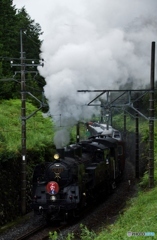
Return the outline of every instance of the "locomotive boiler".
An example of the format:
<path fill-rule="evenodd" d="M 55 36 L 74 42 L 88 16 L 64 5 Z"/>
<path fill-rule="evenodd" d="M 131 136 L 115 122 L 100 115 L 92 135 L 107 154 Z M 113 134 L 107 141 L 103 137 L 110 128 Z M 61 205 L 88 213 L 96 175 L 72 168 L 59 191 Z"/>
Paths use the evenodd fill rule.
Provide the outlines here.
<path fill-rule="evenodd" d="M 33 179 L 33 195 L 32 206 L 35 213 L 42 213 L 46 217 L 47 221 L 54 220 L 64 220 L 71 216 L 76 217 L 80 211 L 94 199 L 107 196 L 110 190 L 115 188 L 118 181 L 122 178 L 125 162 L 125 154 L 124 141 L 103 135 L 98 136 L 93 136 L 88 139 L 61 149 L 58 149 L 51 162 L 47 162 L 37 165 L 34 170 Z"/>

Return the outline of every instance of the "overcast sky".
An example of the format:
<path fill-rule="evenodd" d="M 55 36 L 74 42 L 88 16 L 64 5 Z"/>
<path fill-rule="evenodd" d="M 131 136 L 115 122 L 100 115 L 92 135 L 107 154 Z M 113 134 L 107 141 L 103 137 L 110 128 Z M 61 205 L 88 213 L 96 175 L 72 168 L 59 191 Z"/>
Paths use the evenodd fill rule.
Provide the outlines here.
<path fill-rule="evenodd" d="M 157 0 L 44 0 L 14 0 L 13 2 L 18 9 L 24 5 L 30 17 L 40 24 L 44 33 L 43 37 L 44 41 L 42 47 L 42 56 L 45 60 L 45 67 L 39 69 L 40 74 L 46 78 L 45 95 L 49 101 L 50 111 L 52 115 L 57 115 L 62 114 L 69 122 L 69 117 L 77 120 L 88 113 L 90 107 L 81 108 L 81 106 L 93 99 L 93 94 L 77 94 L 77 90 L 82 89 L 92 90 L 99 89 L 119 89 L 120 86 L 132 83 L 133 88 L 143 87 L 150 82 L 150 64 L 151 42 L 156 41 L 157 35 Z"/>
<path fill-rule="evenodd" d="M 31 19 L 35 20 L 35 22 L 40 24 L 42 28 L 42 30 L 46 29 L 48 27 L 47 20 L 46 20 L 51 8 L 50 9 L 51 3 L 53 1 L 49 0 L 17 0 L 13 0 L 13 5 L 16 5 L 17 10 L 18 9 L 23 7 L 24 5 L 26 9 L 28 14 L 30 15 Z M 46 3 L 48 4 L 45 4 Z"/>

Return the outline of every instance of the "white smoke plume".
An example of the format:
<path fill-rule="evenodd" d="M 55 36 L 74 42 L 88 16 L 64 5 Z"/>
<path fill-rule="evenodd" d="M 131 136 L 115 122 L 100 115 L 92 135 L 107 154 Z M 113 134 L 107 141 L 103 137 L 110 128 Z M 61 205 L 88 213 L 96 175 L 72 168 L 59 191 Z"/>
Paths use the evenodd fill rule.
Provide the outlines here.
<path fill-rule="evenodd" d="M 84 106 L 96 96 L 92 93 L 78 93 L 77 90 L 119 89 L 119 87 L 131 81 L 133 88 L 139 88 L 143 87 L 150 82 L 150 64 L 151 42 L 156 40 L 157 26 L 157 13 L 156 15 L 157 4 L 157 0 L 96 0 L 54 0 L 47 3 L 51 4 L 46 16 L 47 26 L 44 35 L 44 39 L 41 50 L 42 51 L 41 58 L 45 58 L 45 66 L 39 69 L 41 75 L 45 78 L 46 82 L 44 89 L 45 95 L 48 100 L 50 112 L 55 122 L 59 124 L 59 116 L 61 116 L 61 122 L 63 126 L 78 121 L 79 119 L 89 117 L 95 110 L 95 108 Z"/>
<path fill-rule="evenodd" d="M 68 133 L 67 129 L 60 129 L 62 130 L 58 130 L 55 135 L 54 138 L 54 143 L 57 149 L 63 148 L 65 146 L 69 143 L 70 139 L 69 132 Z"/>

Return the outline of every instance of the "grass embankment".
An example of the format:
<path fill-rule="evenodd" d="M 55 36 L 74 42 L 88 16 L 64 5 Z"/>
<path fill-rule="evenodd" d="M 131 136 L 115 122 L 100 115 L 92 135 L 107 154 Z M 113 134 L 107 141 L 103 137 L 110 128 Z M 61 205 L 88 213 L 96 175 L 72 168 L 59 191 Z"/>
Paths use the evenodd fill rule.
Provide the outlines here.
<path fill-rule="evenodd" d="M 111 225 L 104 229 L 100 235 L 96 238 L 94 239 L 99 240 L 117 240 L 128 239 L 128 232 L 135 233 L 145 233 L 152 232 L 156 235 L 154 237 L 148 236 L 150 237 L 138 236 L 131 236 L 131 239 L 157 239 L 157 200 L 156 202 L 157 191 L 157 187 L 156 187 L 151 190 L 147 191 L 139 191 L 139 193 L 137 197 L 130 200 L 126 209 L 123 214 L 119 216 L 119 218 L 115 224 Z"/>
<path fill-rule="evenodd" d="M 0 114 L 1 121 L 0 122 L 0 148 L 1 152 L 4 148 L 8 151 L 12 151 L 16 152 L 20 150 L 21 148 L 21 101 L 17 99 L 12 99 L 14 100 L 7 100 L 1 101 Z M 53 138 L 53 134 L 54 132 L 52 122 L 50 118 L 44 118 L 42 115 L 41 111 L 38 112 L 29 118 L 30 115 L 38 109 L 30 103 L 28 102 L 26 106 L 26 118 L 28 117 L 26 121 L 26 127 L 27 135 L 26 133 L 27 145 L 27 149 L 32 149 L 36 147 L 39 148 L 49 143 L 52 143 Z"/>

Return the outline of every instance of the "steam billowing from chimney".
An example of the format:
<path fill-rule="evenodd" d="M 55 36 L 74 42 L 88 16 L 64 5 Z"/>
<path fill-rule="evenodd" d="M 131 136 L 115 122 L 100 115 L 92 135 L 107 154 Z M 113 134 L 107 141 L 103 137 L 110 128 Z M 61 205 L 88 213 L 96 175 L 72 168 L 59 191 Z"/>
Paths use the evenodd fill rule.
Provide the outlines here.
<path fill-rule="evenodd" d="M 150 82 L 150 56 L 151 42 L 156 39 L 157 27 L 157 17 L 156 13 L 157 5 L 157 0 L 118 0 L 120 1 L 110 0 L 53 0 L 47 14 L 47 28 L 45 31 L 45 38 L 41 50 L 42 52 L 41 57 L 45 59 L 45 64 L 44 68 L 39 68 L 40 74 L 46 79 L 45 91 L 45 95 L 48 100 L 50 112 L 56 124 L 60 124 L 59 116 L 61 116 L 61 125 L 66 125 L 73 124 L 82 118 L 90 117 L 96 110 L 85 105 L 95 97 L 93 93 L 77 93 L 77 90 L 118 89 L 131 81 L 133 88 L 141 88 Z"/>
<path fill-rule="evenodd" d="M 62 129 L 58 131 L 57 131 L 54 137 L 54 143 L 57 149 L 61 149 L 69 143 L 70 139 L 69 133 L 66 129 Z"/>

